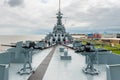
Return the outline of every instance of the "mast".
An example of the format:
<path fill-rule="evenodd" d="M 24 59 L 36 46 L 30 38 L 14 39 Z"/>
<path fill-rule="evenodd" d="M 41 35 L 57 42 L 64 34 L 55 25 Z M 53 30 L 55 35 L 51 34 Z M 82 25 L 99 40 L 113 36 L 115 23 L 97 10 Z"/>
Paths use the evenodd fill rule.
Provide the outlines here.
<path fill-rule="evenodd" d="M 59 12 L 62 10 L 60 9 L 61 7 L 61 0 L 59 0 Z"/>
<path fill-rule="evenodd" d="M 62 25 L 62 16 L 63 14 L 61 12 L 61 0 L 59 0 L 59 10 L 57 14 L 57 25 Z"/>

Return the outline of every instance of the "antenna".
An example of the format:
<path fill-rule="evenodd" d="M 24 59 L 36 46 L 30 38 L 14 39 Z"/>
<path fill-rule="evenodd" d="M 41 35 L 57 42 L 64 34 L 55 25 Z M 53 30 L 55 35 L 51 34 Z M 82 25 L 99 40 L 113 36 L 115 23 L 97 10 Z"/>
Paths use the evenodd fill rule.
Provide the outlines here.
<path fill-rule="evenodd" d="M 61 7 L 61 0 L 59 0 L 59 12 L 62 10 L 60 9 Z"/>

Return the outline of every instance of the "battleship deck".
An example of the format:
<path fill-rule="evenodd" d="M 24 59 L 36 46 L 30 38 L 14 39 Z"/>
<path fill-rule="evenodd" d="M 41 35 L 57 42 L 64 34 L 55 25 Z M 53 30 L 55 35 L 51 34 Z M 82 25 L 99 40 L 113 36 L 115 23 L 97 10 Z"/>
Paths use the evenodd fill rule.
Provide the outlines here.
<path fill-rule="evenodd" d="M 45 73 L 42 77 L 43 79 L 41 80 L 107 80 L 106 77 L 106 65 L 95 65 L 95 66 L 100 72 L 100 74 L 98 75 L 93 76 L 91 75 L 87 75 L 82 72 L 82 68 L 85 67 L 86 67 L 85 60 L 85 56 L 79 55 L 81 54 L 76 54 L 73 50 L 69 49 L 68 50 L 69 55 L 73 56 L 72 57 L 72 60 L 62 60 L 60 59 L 60 55 L 64 54 L 62 53 L 64 52 L 59 52 L 59 48 L 64 46 L 57 46 L 55 51 L 50 62 L 48 66 L 48 68 L 46 68 L 46 72 Z M 20 64 L 11 64 L 10 67 L 9 80 L 28 80 L 28 79 L 31 75 L 32 74 L 28 75 L 22 75 L 22 76 L 16 73 L 21 66 Z M 38 54 L 33 55 L 33 61 L 32 65 L 35 70 L 37 70 L 37 68 L 42 62 L 49 53 L 50 52 L 52 48 L 46 50 L 36 53 Z M 33 79 L 36 80 L 38 79 Z"/>
<path fill-rule="evenodd" d="M 52 57 L 56 47 L 54 47 L 44 60 L 42 62 L 35 71 L 29 78 L 28 80 L 42 80 L 46 71 L 50 61 Z"/>
<path fill-rule="evenodd" d="M 43 79 L 44 80 L 106 80 L 106 65 L 95 65 L 95 66 L 100 72 L 100 74 L 98 75 L 93 76 L 91 75 L 87 75 L 82 72 L 83 67 L 86 67 L 85 61 L 85 57 L 79 54 L 74 53 L 74 51 L 70 49 L 68 49 L 69 56 L 70 55 L 72 56 L 72 60 L 62 60 L 60 59 L 60 55 L 64 53 L 59 52 L 59 48 L 64 46 L 58 46 L 55 52 L 51 61 L 47 70 Z"/>
<path fill-rule="evenodd" d="M 13 63 L 15 64 L 11 63 L 10 65 L 9 74 L 9 80 L 17 80 L 15 79 L 20 80 L 28 80 L 28 78 L 29 78 L 31 74 L 29 75 L 20 75 L 16 73 L 22 68 L 23 64 L 17 64 Z M 44 59 L 49 53 L 52 49 L 53 48 L 49 48 L 49 49 L 41 51 L 37 51 L 37 53 L 33 55 L 32 66 L 35 71 L 39 65 L 40 64 L 41 64 Z"/>

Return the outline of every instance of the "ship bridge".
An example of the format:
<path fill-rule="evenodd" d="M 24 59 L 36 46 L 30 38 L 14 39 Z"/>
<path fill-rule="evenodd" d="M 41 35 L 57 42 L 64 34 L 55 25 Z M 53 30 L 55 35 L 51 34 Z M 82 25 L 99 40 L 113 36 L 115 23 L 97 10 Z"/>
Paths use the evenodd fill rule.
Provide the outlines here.
<path fill-rule="evenodd" d="M 69 33 L 67 33 L 65 28 L 63 24 L 62 23 L 62 17 L 63 19 L 62 15 L 64 14 L 61 13 L 60 6 L 60 1 L 59 4 L 59 10 L 57 14 L 56 13 L 57 17 L 56 15 L 57 21 L 57 22 L 54 27 L 53 30 L 53 32 L 48 34 L 45 39 L 45 41 L 49 42 L 50 44 L 55 43 L 66 43 L 64 44 L 72 42 L 73 38 L 72 37 Z"/>

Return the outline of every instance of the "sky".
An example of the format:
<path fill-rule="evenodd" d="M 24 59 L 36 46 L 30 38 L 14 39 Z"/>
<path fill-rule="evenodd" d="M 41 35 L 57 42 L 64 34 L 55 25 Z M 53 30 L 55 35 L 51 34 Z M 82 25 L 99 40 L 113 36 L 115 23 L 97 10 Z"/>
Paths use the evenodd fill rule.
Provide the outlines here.
<path fill-rule="evenodd" d="M 40 34 L 46 34 L 52 31 L 53 28 L 56 23 L 56 14 L 58 11 L 59 1 L 57 0 L 0 0 L 0 35 L 21 35 Z M 62 21 L 67 31 L 67 32 L 72 33 L 114 33 L 120 33 L 120 0 L 61 0 L 61 11 L 64 15 L 63 16 L 63 21 Z"/>

